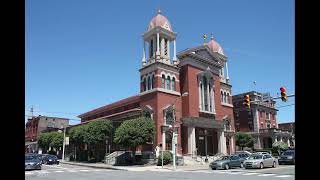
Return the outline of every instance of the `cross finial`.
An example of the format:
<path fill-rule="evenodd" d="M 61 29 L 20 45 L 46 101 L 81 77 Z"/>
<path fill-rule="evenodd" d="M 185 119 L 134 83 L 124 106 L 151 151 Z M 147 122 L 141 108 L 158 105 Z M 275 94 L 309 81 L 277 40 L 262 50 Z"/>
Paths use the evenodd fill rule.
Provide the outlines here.
<path fill-rule="evenodd" d="M 212 32 L 211 35 L 210 39 L 213 40 L 214 39 L 213 34 Z"/>
<path fill-rule="evenodd" d="M 161 11 L 159 6 L 158 9 L 157 14 L 161 14 Z"/>
<path fill-rule="evenodd" d="M 207 35 L 205 34 L 203 35 L 204 43 L 205 44 L 206 43 Z"/>

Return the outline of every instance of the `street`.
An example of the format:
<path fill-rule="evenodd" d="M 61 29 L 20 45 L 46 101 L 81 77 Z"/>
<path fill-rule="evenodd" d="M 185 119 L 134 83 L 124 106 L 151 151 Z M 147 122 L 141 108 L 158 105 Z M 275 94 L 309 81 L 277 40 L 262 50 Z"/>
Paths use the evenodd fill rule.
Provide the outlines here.
<path fill-rule="evenodd" d="M 276 168 L 254 169 L 241 169 L 219 170 L 205 170 L 189 171 L 178 169 L 174 173 L 170 170 L 166 169 L 160 170 L 159 169 L 144 171 L 124 171 L 118 170 L 100 169 L 62 164 L 60 165 L 43 165 L 41 170 L 25 171 L 25 179 L 30 180 L 39 180 L 43 179 L 52 180 L 57 179 L 80 180 L 94 179 L 98 180 L 111 179 L 130 179 L 134 180 L 139 179 L 150 179 L 154 180 L 169 179 L 192 179 L 211 180 L 212 178 L 233 180 L 253 180 L 260 179 L 262 180 L 273 179 L 277 180 L 282 179 L 290 180 L 294 179 L 294 166 L 288 165 L 281 165 Z"/>

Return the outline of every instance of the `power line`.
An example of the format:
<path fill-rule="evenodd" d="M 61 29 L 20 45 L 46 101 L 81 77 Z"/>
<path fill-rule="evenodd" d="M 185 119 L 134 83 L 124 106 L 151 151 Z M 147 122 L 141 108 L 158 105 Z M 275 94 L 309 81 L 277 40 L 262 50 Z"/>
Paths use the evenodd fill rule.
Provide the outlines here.
<path fill-rule="evenodd" d="M 296 105 L 294 104 L 289 104 L 291 105 L 287 105 L 276 107 L 279 108 L 286 107 Z"/>
<path fill-rule="evenodd" d="M 82 120 L 78 119 L 66 118 L 73 121 L 80 121 Z M 24 115 L 27 117 L 32 117 L 29 115 Z"/>
<path fill-rule="evenodd" d="M 66 112 L 51 112 L 37 111 L 32 111 L 35 112 L 47 113 L 51 113 L 56 114 L 56 113 L 63 114 L 78 114 L 78 115 L 82 113 L 78 113 Z M 24 111 L 28 111 L 30 110 L 26 110 Z"/>

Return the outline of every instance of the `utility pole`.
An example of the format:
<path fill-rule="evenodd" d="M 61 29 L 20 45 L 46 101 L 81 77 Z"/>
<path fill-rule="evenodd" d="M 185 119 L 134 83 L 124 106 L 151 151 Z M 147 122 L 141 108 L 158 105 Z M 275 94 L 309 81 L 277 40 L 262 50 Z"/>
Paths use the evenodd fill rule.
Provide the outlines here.
<path fill-rule="evenodd" d="M 64 126 L 64 132 L 63 145 L 62 159 L 64 162 L 65 158 L 65 137 L 66 129 Z"/>

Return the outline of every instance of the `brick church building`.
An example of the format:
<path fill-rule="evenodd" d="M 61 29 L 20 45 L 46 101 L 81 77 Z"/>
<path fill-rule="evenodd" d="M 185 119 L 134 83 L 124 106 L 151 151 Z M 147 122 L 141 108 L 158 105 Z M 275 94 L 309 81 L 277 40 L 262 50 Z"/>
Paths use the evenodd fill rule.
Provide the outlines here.
<path fill-rule="evenodd" d="M 89 111 L 78 116 L 81 120 L 82 124 L 97 119 L 110 119 L 116 129 L 123 121 L 140 116 L 148 116 L 154 121 L 156 129 L 156 135 L 153 144 L 142 147 L 141 151 L 148 151 L 152 150 L 157 146 L 163 145 L 166 150 L 171 150 L 172 138 L 172 129 L 177 133 L 177 153 L 180 155 L 198 155 L 203 156 L 207 155 L 211 156 L 217 153 L 229 154 L 235 152 L 235 135 L 231 87 L 228 74 L 227 57 L 224 53 L 222 48 L 212 37 L 210 41 L 195 47 L 189 48 L 176 54 L 176 40 L 177 34 L 166 17 L 162 15 L 160 9 L 154 18 L 150 21 L 142 37 L 143 41 L 143 51 L 140 71 L 140 91 L 138 94 L 102 107 Z M 122 147 L 111 142 L 111 152 L 124 149 Z"/>

